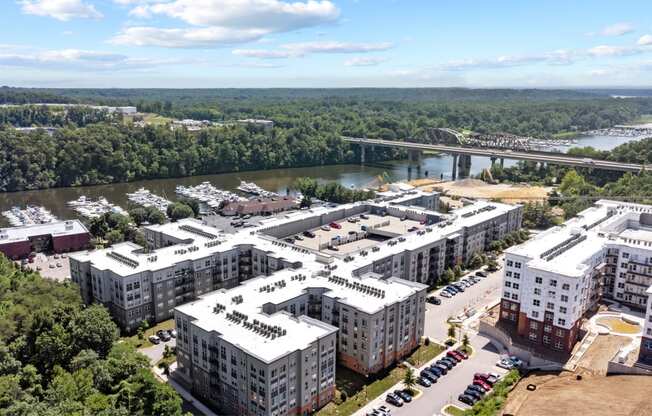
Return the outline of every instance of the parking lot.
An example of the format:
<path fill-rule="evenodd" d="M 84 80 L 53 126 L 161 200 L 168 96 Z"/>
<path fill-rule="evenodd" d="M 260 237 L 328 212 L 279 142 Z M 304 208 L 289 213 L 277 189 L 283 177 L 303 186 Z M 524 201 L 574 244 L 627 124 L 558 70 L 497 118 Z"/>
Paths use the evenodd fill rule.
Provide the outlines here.
<path fill-rule="evenodd" d="M 232 234 L 242 229 L 246 224 L 250 224 L 254 226 L 257 226 L 261 220 L 273 218 L 275 216 L 268 216 L 254 215 L 245 219 L 233 216 L 223 216 L 216 213 L 208 215 L 204 215 L 200 218 L 209 225 L 221 230 L 225 233 Z M 245 225 L 237 227 L 233 225 L 234 222 L 238 222 L 243 221 Z M 291 211 L 288 211 L 278 215 L 284 215 Z"/>
<path fill-rule="evenodd" d="M 502 269 L 495 272 L 489 273 L 488 277 L 482 278 L 479 282 L 450 298 L 445 298 L 441 296 L 442 288 L 430 294 L 441 299 L 441 305 L 426 304 L 426 311 L 424 335 L 442 341 L 446 339 L 448 326 L 445 321 L 450 317 L 455 317 L 472 309 L 478 310 L 500 297 L 502 284 Z M 502 264 L 502 257 L 498 257 L 498 264 Z M 473 275 L 473 272 L 468 275 Z"/>
<path fill-rule="evenodd" d="M 354 414 L 363 416 L 382 405 L 391 409 L 392 415 L 401 416 L 429 416 L 438 414 L 442 408 L 449 404 L 454 404 L 462 408 L 470 407 L 458 401 L 457 398 L 473 380 L 474 374 L 493 372 L 504 375 L 507 371 L 494 365 L 500 357 L 499 352 L 492 346 L 487 338 L 477 335 L 471 335 L 470 340 L 475 352 L 470 358 L 461 362 L 430 387 L 416 386 L 423 393 L 411 402 L 399 407 L 388 404 L 385 400 L 386 394 L 382 395 Z M 389 390 L 392 391 L 403 386 L 399 384 Z M 429 365 L 430 363 L 414 372 L 417 376 L 419 371 Z M 442 357 L 437 357 L 431 363 L 435 361 Z"/>
<path fill-rule="evenodd" d="M 374 246 L 384 239 L 391 238 L 406 234 L 411 231 L 424 226 L 417 221 L 406 219 L 402 219 L 388 215 L 384 216 L 365 214 L 366 219 L 355 215 L 357 222 L 351 222 L 346 219 L 336 222 L 340 228 L 330 226 L 309 230 L 316 235 L 312 238 L 304 237 L 293 244 L 313 250 L 321 250 L 333 254 L 346 254 Z M 364 227 L 374 231 L 374 235 L 368 236 L 366 232 L 361 229 Z M 332 250 L 325 248 L 331 245 L 336 246 L 338 250 Z"/>
<path fill-rule="evenodd" d="M 37 253 L 32 264 L 28 262 L 24 266 L 30 269 L 38 271 L 45 278 L 60 281 L 67 279 L 70 279 L 70 268 L 68 254 L 64 254 L 46 255 L 42 253 Z"/>

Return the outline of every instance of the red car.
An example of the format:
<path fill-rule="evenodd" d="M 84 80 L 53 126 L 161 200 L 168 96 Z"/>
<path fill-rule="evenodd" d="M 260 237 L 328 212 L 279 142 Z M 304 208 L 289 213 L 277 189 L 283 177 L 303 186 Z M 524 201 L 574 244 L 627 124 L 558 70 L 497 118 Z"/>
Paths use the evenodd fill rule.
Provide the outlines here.
<path fill-rule="evenodd" d="M 337 229 L 341 229 L 342 227 L 341 225 L 335 222 L 332 222 L 328 225 L 331 227 Z"/>
<path fill-rule="evenodd" d="M 491 390 L 491 386 L 483 380 L 478 378 L 475 378 L 473 382 L 474 385 L 478 385 L 487 391 Z"/>
<path fill-rule="evenodd" d="M 455 351 L 451 350 L 449 351 L 448 351 L 446 355 L 451 358 L 452 358 L 458 362 L 461 362 L 463 359 L 464 358 Z"/>
<path fill-rule="evenodd" d="M 489 374 L 483 373 L 475 373 L 474 375 L 474 379 L 478 379 L 481 380 L 487 384 L 492 385 L 494 384 L 490 381 L 491 376 Z"/>
<path fill-rule="evenodd" d="M 455 352 L 460 355 L 463 359 L 468 359 L 469 357 L 469 356 L 466 352 L 458 350 L 455 351 Z"/>

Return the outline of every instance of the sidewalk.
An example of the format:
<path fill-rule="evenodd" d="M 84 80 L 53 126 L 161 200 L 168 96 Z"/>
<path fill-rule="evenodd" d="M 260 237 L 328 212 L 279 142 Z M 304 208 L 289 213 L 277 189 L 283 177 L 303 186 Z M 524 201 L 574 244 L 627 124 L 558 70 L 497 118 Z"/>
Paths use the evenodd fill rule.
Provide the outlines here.
<path fill-rule="evenodd" d="M 168 375 L 163 374 L 163 370 L 155 366 L 152 370 L 156 376 L 162 380 L 167 383 L 178 392 L 180 396 L 182 396 L 184 400 L 188 402 L 195 408 L 202 413 L 207 416 L 219 416 L 211 410 L 206 406 L 198 400 L 189 392 L 172 378 L 167 376 Z M 176 361 L 170 367 L 170 374 L 176 369 Z"/>

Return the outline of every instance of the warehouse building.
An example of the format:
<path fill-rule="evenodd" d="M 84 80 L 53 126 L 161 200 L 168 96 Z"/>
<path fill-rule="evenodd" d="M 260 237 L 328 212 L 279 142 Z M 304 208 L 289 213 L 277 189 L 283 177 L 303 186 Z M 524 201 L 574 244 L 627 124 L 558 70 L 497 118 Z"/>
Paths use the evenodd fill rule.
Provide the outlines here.
<path fill-rule="evenodd" d="M 0 229 L 0 252 L 9 258 L 15 260 L 27 258 L 32 253 L 64 253 L 82 250 L 88 248 L 90 240 L 90 234 L 84 225 L 79 220 L 70 220 L 49 223 Z"/>

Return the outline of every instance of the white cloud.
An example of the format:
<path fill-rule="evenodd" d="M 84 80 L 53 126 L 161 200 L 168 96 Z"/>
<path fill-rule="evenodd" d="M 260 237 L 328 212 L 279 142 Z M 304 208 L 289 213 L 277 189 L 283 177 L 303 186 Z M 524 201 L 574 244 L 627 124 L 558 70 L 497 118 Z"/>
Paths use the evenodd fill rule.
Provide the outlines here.
<path fill-rule="evenodd" d="M 634 32 L 635 28 L 631 23 L 625 22 L 620 22 L 612 25 L 606 26 L 600 33 L 604 36 L 621 36 L 630 33 Z"/>
<path fill-rule="evenodd" d="M 129 27 L 120 32 L 110 40 L 111 43 L 123 45 L 144 46 L 157 46 L 169 48 L 209 48 L 218 45 L 224 45 L 240 43 L 256 40 L 263 36 L 265 33 L 255 29 L 232 30 L 223 28 L 215 27 L 184 29 L 168 29 L 152 27 Z"/>
<path fill-rule="evenodd" d="M 177 48 L 210 47 L 217 47 L 234 43 L 258 40 L 270 34 L 287 32 L 334 22 L 339 18 L 340 10 L 329 0 L 308 0 L 291 2 L 278 0 L 114 0 L 120 4 L 134 5 L 129 14 L 133 17 L 147 18 L 156 15 L 177 19 L 190 26 L 181 28 L 165 28 L 142 26 L 124 29 L 111 40 L 115 43 L 144 46 L 148 45 Z"/>
<path fill-rule="evenodd" d="M 644 51 L 640 48 L 625 46 L 600 45 L 590 49 L 587 51 L 590 56 L 599 57 L 622 56 L 629 56 L 638 54 Z"/>
<path fill-rule="evenodd" d="M 104 16 L 91 4 L 86 3 L 81 0 L 22 0 L 18 2 L 22 7 L 22 12 L 26 14 L 51 17 L 58 20 L 65 21 L 76 18 L 91 18 L 98 19 Z"/>
<path fill-rule="evenodd" d="M 102 71 L 107 70 L 115 71 L 147 68 L 162 65 L 181 64 L 181 61 L 168 59 L 164 60 L 144 58 L 131 58 L 127 56 L 108 52 L 71 49 L 36 51 L 20 53 L 15 52 L 9 53 L 0 53 L 0 67 L 33 67 L 45 70 L 82 70 Z"/>
<path fill-rule="evenodd" d="M 233 51 L 233 54 L 246 57 L 266 59 L 295 58 L 317 53 L 363 53 L 380 51 L 384 51 L 393 47 L 393 44 L 388 42 L 374 43 L 354 43 L 330 41 L 319 41 L 317 42 L 312 42 L 292 43 L 281 45 L 279 49 L 275 50 L 255 49 L 237 49 Z"/>
<path fill-rule="evenodd" d="M 611 75 L 614 73 L 612 70 L 606 69 L 597 69 L 589 71 L 589 75 L 593 77 L 603 77 Z"/>
<path fill-rule="evenodd" d="M 641 36 L 638 41 L 637 44 L 643 46 L 652 45 L 652 35 L 648 34 Z"/>
<path fill-rule="evenodd" d="M 387 61 L 387 58 L 381 57 L 355 57 L 348 60 L 343 63 L 347 66 L 375 66 Z"/>

